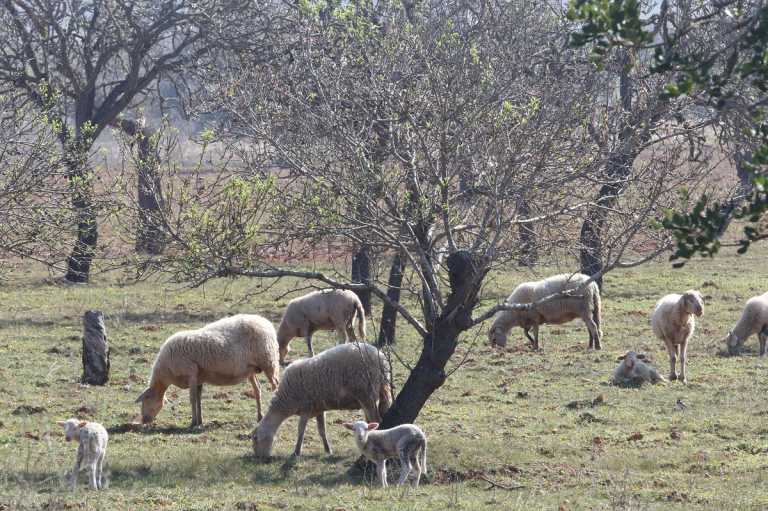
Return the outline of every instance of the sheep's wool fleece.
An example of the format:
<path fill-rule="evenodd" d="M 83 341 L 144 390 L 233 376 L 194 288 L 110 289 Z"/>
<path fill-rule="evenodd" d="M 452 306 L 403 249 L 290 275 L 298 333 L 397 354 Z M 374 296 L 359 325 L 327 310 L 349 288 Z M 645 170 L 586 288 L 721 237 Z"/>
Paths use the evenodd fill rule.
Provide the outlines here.
<path fill-rule="evenodd" d="M 312 415 L 331 409 L 360 409 L 360 400 L 378 399 L 380 387 L 388 382 L 387 360 L 375 346 L 364 343 L 349 343 L 333 347 L 313 357 L 295 361 L 286 368 L 277 391 L 273 397 L 270 408 L 289 414 Z"/>

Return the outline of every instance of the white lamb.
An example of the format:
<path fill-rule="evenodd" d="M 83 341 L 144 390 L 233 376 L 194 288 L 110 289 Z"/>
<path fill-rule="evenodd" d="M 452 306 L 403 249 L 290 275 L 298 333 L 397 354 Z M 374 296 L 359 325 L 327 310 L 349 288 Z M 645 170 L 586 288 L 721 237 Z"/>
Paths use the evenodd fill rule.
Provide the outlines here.
<path fill-rule="evenodd" d="M 364 310 L 359 298 L 354 292 L 349 290 L 328 289 L 312 292 L 292 300 L 288 304 L 277 331 L 280 354 L 280 364 L 284 363 L 287 354 L 289 350 L 289 342 L 295 337 L 301 337 L 305 338 L 310 356 L 315 356 L 312 344 L 312 336 L 315 331 L 322 330 L 335 330 L 341 343 L 348 342 L 355 339 L 355 333 L 353 327 L 354 320 L 357 318 L 359 341 L 364 340 L 366 335 Z"/>
<path fill-rule="evenodd" d="M 701 293 L 695 290 L 689 290 L 682 294 L 669 294 L 659 300 L 651 317 L 651 323 L 654 334 L 660 339 L 664 341 L 669 354 L 670 364 L 670 371 L 669 380 L 679 379 L 676 370 L 676 361 L 679 355 L 681 370 L 679 378 L 683 383 L 687 383 L 686 372 L 688 342 L 694 333 L 695 325 L 694 315 L 700 317 L 703 313 L 703 299 Z"/>
<path fill-rule="evenodd" d="M 533 305 L 528 309 L 503 311 L 496 318 L 489 331 L 488 335 L 491 345 L 506 346 L 508 333 L 514 327 L 521 326 L 534 349 L 539 350 L 539 326 L 543 324 L 562 324 L 581 317 L 590 332 L 589 348 L 601 349 L 602 332 L 600 328 L 601 320 L 601 299 L 598 285 L 594 281 L 579 289 L 591 278 L 586 275 L 576 274 L 561 274 L 539 281 L 520 284 L 506 300 L 506 304 L 532 304 L 546 297 L 566 292 L 573 292 L 574 296 L 563 296 L 539 305 Z M 533 329 L 533 339 L 528 333 Z"/>
<path fill-rule="evenodd" d="M 737 354 L 742 344 L 753 334 L 757 334 L 760 348 L 759 355 L 764 356 L 766 352 L 766 342 L 768 339 L 768 293 L 760 295 L 753 297 L 747 301 L 741 316 L 739 320 L 732 330 L 729 331 L 724 341 L 727 345 L 729 353 L 733 355 Z"/>
<path fill-rule="evenodd" d="M 618 358 L 620 364 L 615 370 L 611 379 L 611 383 L 617 386 L 639 386 L 645 383 L 650 383 L 654 384 L 665 381 L 655 368 L 646 362 L 646 357 L 642 354 L 638 354 L 633 351 L 629 351 L 624 355 Z"/>
<path fill-rule="evenodd" d="M 255 374 L 264 371 L 273 391 L 278 387 L 279 377 L 278 347 L 275 330 L 271 322 L 261 316 L 241 314 L 222 319 L 195 330 L 181 331 L 168 338 L 160 348 L 153 365 L 149 386 L 135 401 L 141 403 L 142 423 L 151 423 L 163 407 L 165 391 L 171 384 L 183 389 L 189 388 L 192 411 L 192 427 L 202 425 L 201 400 L 202 385 L 206 383 L 216 385 L 234 385 L 248 379 L 252 385 L 257 406 L 257 417 L 262 418 L 260 389 Z"/>
<path fill-rule="evenodd" d="M 78 442 L 76 461 L 70 479 L 72 489 L 76 488 L 77 477 L 81 469 L 88 467 L 90 471 L 89 484 L 90 489 L 103 489 L 103 464 L 106 454 L 108 439 L 108 434 L 105 428 L 99 423 L 83 421 L 73 418 L 63 421 L 57 421 L 57 424 L 64 428 L 66 441 L 74 440 Z"/>
<path fill-rule="evenodd" d="M 422 473 L 427 474 L 427 441 L 424 432 L 416 426 L 411 424 L 400 425 L 390 429 L 377 431 L 379 424 L 374 422 L 356 421 L 344 423 L 344 426 L 354 432 L 356 445 L 360 453 L 368 459 L 376 464 L 377 472 L 382 487 L 387 487 L 386 459 L 399 458 L 401 463 L 401 474 L 397 485 L 402 485 L 407 479 L 415 464 L 416 472 L 413 484 L 417 489 Z"/>
<path fill-rule="evenodd" d="M 331 453 L 331 448 L 326 436 L 325 410 L 363 410 L 366 418 L 371 421 L 380 421 L 392 403 L 386 359 L 373 345 L 361 343 L 349 343 L 333 347 L 313 357 L 295 361 L 285 369 L 281 383 L 270 404 L 269 410 L 253 432 L 253 447 L 257 457 L 270 457 L 275 435 L 283 422 L 294 414 L 300 416 L 297 440 L 293 455 L 300 456 L 307 422 L 312 417 L 316 418 L 318 430 L 326 453 Z"/>

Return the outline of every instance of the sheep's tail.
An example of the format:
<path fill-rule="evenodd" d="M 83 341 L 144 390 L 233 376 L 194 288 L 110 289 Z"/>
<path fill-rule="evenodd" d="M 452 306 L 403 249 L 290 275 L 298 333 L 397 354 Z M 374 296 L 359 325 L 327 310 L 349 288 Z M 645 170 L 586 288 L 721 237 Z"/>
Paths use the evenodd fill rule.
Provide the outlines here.
<path fill-rule="evenodd" d="M 393 403 L 393 399 L 389 384 L 387 381 L 383 381 L 380 387 L 379 394 L 379 403 L 378 408 L 379 414 L 382 419 Z"/>
<path fill-rule="evenodd" d="M 359 339 L 361 341 L 365 340 L 366 336 L 366 327 L 365 312 L 362 305 L 361 301 L 357 299 L 356 303 L 356 307 L 357 323 Z"/>
<path fill-rule="evenodd" d="M 603 334 L 601 328 L 601 298 L 599 288 L 595 283 L 595 289 L 592 298 L 592 312 L 593 320 L 597 327 L 598 336 L 600 340 L 602 340 Z"/>

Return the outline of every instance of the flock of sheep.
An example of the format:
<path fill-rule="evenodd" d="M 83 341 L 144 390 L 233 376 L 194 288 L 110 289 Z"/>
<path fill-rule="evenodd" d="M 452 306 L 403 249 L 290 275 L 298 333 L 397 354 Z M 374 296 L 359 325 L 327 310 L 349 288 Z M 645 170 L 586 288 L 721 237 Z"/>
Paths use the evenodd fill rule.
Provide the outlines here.
<path fill-rule="evenodd" d="M 421 475 L 427 471 L 425 433 L 415 425 L 408 424 L 385 430 L 377 430 L 380 421 L 393 402 L 387 360 L 375 346 L 361 342 L 365 337 L 365 320 L 362 305 L 354 292 L 343 290 L 324 290 L 310 293 L 289 302 L 277 331 L 269 321 L 261 316 L 241 314 L 222 319 L 195 330 L 181 331 L 168 338 L 160 348 L 153 365 L 148 388 L 139 395 L 142 424 L 151 423 L 162 409 L 165 393 L 170 385 L 189 390 L 193 427 L 202 424 L 201 396 L 203 384 L 232 385 L 248 380 L 252 385 L 257 406 L 258 423 L 252 435 L 254 452 L 259 457 L 270 457 L 275 436 L 282 423 L 291 416 L 299 416 L 298 435 L 293 455 L 300 456 L 307 422 L 314 417 L 326 453 L 332 453 L 326 434 L 325 410 L 362 410 L 367 420 L 344 423 L 345 427 L 353 431 L 358 451 L 377 465 L 377 473 L 382 486 L 387 486 L 386 459 L 399 458 L 401 465 L 400 485 L 413 475 L 413 485 L 418 486 Z M 510 329 L 520 326 L 534 349 L 539 349 L 539 327 L 543 324 L 561 324 L 581 317 L 590 332 L 589 348 L 601 349 L 601 300 L 598 286 L 583 274 L 561 274 L 536 282 L 522 283 L 513 292 L 505 303 L 531 305 L 501 312 L 487 332 L 491 345 L 505 346 Z M 694 317 L 703 314 L 703 301 L 700 292 L 691 290 L 681 294 L 670 294 L 660 299 L 651 317 L 653 332 L 666 344 L 670 362 L 670 380 L 686 381 L 687 346 L 695 327 Z M 83 463 L 91 469 L 90 488 L 102 488 L 102 469 L 107 443 L 107 431 L 98 423 L 71 419 L 59 423 L 65 430 L 67 440 L 79 440 L 77 459 L 71 478 L 72 486 Z M 748 300 L 740 319 L 724 340 L 730 353 L 735 353 L 748 337 L 758 333 L 761 356 L 765 354 L 768 331 L 768 293 Z M 655 369 L 646 363 L 643 355 L 630 351 L 623 356 L 611 379 L 615 385 L 632 385 L 665 381 Z M 344 343 L 314 355 L 312 336 L 316 330 L 335 330 Z M 290 362 L 280 379 L 280 367 L 289 351 L 289 342 L 296 337 L 304 337 L 310 357 Z M 260 387 L 255 374 L 264 372 L 274 393 L 266 414 L 262 416 Z M 680 373 L 676 371 L 678 357 L 680 361 Z"/>

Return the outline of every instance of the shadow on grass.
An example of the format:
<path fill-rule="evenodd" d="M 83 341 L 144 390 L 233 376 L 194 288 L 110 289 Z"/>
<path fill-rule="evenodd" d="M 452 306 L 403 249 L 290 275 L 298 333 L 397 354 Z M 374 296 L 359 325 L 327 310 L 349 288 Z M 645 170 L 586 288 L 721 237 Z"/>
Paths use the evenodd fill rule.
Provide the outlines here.
<path fill-rule="evenodd" d="M 142 424 L 128 423 L 120 424 L 108 427 L 107 430 L 110 435 L 117 434 L 123 434 L 132 432 L 144 435 L 164 435 L 168 434 L 179 435 L 195 435 L 224 428 L 231 425 L 239 425 L 238 423 L 230 422 L 223 422 L 214 420 L 197 427 L 183 426 L 169 426 L 159 427 L 140 425 Z"/>

